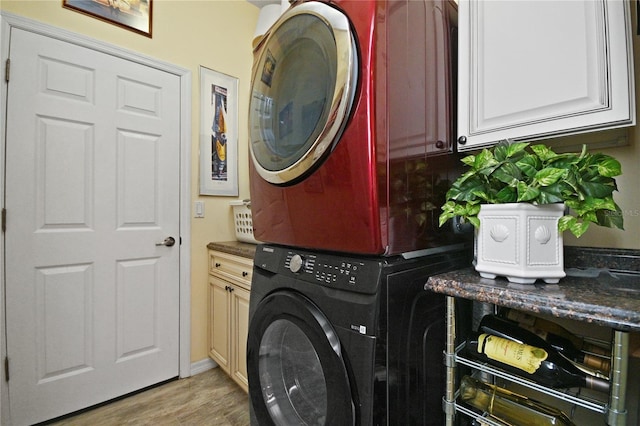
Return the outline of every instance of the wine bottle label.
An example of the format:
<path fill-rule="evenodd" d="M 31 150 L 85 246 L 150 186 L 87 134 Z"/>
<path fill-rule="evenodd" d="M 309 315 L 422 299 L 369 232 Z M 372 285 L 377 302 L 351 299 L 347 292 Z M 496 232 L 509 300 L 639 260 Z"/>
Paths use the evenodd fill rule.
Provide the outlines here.
<path fill-rule="evenodd" d="M 487 334 L 481 334 L 478 338 L 478 353 L 484 353 L 489 358 L 517 368 L 531 374 L 538 370 L 542 362 L 548 357 L 548 353 L 543 349 Z"/>

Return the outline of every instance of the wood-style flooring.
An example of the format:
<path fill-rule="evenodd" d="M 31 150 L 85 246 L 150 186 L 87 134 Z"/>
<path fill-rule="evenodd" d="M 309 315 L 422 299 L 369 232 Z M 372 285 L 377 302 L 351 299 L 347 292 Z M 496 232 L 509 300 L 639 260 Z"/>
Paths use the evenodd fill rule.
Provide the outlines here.
<path fill-rule="evenodd" d="M 49 425 L 82 426 L 156 425 L 161 426 L 249 426 L 249 402 L 247 394 L 218 367 L 185 379 L 175 380 L 130 396 L 49 423 Z"/>

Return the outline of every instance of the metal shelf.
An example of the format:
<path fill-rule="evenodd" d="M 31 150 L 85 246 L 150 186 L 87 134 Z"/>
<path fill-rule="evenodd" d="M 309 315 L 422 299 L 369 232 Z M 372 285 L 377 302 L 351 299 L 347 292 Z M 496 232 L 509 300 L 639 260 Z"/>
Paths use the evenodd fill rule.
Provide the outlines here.
<path fill-rule="evenodd" d="M 456 404 L 456 410 L 472 418 L 482 418 L 482 423 L 491 426 L 503 426 L 505 423 L 499 423 L 491 419 L 488 414 L 479 415 L 479 414 L 461 405 Z"/>
<path fill-rule="evenodd" d="M 454 418 L 457 411 L 492 426 L 500 426 L 499 422 L 493 421 L 486 415 L 481 415 L 463 406 L 456 403 L 458 395 L 455 370 L 458 364 L 464 365 L 476 370 L 498 377 L 561 400 L 605 415 L 608 426 L 626 426 L 625 392 L 627 379 L 628 345 L 628 333 L 618 330 L 613 330 L 613 334 L 610 381 L 611 389 L 607 397 L 608 403 L 591 397 L 574 395 L 565 390 L 553 389 L 524 378 L 511 374 L 487 364 L 469 359 L 459 354 L 464 347 L 464 343 L 456 347 L 456 330 L 455 297 L 447 296 L 447 305 L 446 320 L 447 336 L 444 354 L 447 374 L 447 385 L 442 405 L 446 415 L 446 426 L 455 426 Z"/>
<path fill-rule="evenodd" d="M 608 405 L 604 402 L 582 396 L 578 397 L 570 394 L 565 391 L 549 388 L 532 381 L 511 374 L 487 364 L 478 362 L 461 356 L 456 352 L 455 358 L 456 362 L 478 370 L 523 386 L 562 400 L 588 409 L 597 412 L 604 414 L 608 412 Z M 464 344 L 457 350 L 459 351 Z"/>

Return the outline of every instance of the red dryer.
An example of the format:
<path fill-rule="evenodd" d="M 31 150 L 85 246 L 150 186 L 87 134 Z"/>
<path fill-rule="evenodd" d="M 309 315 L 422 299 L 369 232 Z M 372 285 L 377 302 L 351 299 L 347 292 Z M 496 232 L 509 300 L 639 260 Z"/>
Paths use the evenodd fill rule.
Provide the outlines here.
<path fill-rule="evenodd" d="M 459 175 L 459 157 L 454 154 L 454 81 L 457 7 L 453 2 L 441 0 L 331 0 L 333 1 L 296 1 L 271 28 L 254 52 L 249 118 L 250 154 L 250 182 L 254 235 L 259 241 L 312 249 L 376 255 L 391 255 L 456 244 L 458 236 L 449 229 L 438 228 L 438 215 L 450 182 Z"/>

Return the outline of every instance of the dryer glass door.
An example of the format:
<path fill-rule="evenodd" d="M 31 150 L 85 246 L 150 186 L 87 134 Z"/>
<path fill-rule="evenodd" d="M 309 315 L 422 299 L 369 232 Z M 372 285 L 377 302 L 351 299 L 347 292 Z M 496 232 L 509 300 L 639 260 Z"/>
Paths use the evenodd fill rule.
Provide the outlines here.
<path fill-rule="evenodd" d="M 309 2 L 290 8 L 272 27 L 262 43 L 255 49 L 249 114 L 250 150 L 254 166 L 262 178 L 274 184 L 289 184 L 300 180 L 317 167 L 336 144 L 346 124 L 353 100 L 357 77 L 357 58 L 354 39 L 347 17 L 335 8 L 323 3 Z"/>

